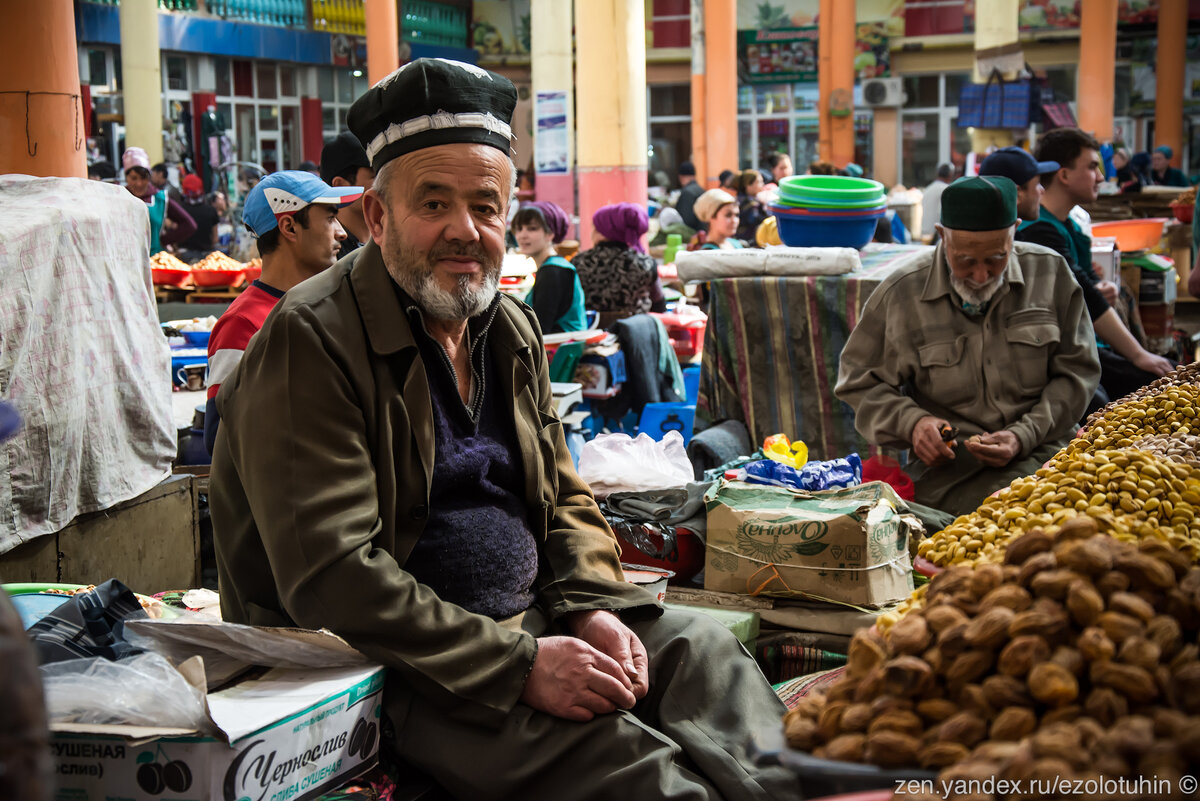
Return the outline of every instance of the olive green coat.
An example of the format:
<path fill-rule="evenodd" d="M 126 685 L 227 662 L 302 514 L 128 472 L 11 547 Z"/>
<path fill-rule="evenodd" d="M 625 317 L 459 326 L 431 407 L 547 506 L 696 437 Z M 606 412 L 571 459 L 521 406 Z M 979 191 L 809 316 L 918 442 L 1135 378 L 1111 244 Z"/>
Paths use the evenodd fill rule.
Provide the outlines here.
<path fill-rule="evenodd" d="M 425 369 L 396 288 L 372 242 L 323 273 L 288 291 L 249 345 L 235 373 L 223 383 L 217 399 L 221 422 L 213 459 L 210 501 L 219 573 L 222 612 L 227 621 L 258 625 L 327 628 L 387 667 L 412 690 L 437 698 L 459 717 L 497 726 L 518 700 L 537 651 L 534 637 L 444 601 L 402 569 L 428 517 L 429 487 L 436 455 L 430 395 Z M 574 610 L 634 608 L 654 603 L 649 594 L 622 581 L 617 545 L 588 488 L 575 473 L 553 405 L 545 353 L 532 309 L 504 296 L 485 340 L 499 379 L 495 390 L 510 404 L 521 452 L 531 529 L 539 545 L 538 604 L 552 620 Z"/>

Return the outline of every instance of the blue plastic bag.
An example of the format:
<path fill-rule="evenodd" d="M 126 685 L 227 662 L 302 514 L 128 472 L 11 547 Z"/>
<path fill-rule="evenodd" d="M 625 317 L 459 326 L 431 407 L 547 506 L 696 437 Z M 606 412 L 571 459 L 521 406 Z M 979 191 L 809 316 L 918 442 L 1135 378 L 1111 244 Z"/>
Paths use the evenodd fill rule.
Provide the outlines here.
<path fill-rule="evenodd" d="M 798 469 L 767 459 L 744 465 L 747 482 L 769 484 L 802 490 L 815 491 L 856 486 L 862 482 L 862 464 L 857 452 L 846 457 L 827 461 L 810 461 Z"/>

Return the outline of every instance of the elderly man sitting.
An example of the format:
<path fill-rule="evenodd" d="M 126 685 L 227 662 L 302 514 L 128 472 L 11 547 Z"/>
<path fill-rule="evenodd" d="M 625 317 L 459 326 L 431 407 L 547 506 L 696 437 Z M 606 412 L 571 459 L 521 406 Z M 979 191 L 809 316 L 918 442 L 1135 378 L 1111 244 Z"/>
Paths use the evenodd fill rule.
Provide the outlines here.
<path fill-rule="evenodd" d="M 287 292 L 217 396 L 223 421 L 214 454 L 210 495 L 224 618 L 239 623 L 329 629 L 387 667 L 381 748 L 434 777 L 453 797 L 467 799 L 560 799 L 585 798 L 760 799 L 795 797 L 795 780 L 751 764 L 746 747 L 753 734 L 780 727 L 784 709 L 750 656 L 725 629 L 704 616 L 663 609 L 650 594 L 623 581 L 618 544 L 571 460 L 554 406 L 545 352 L 533 310 L 497 289 L 505 247 L 505 216 L 514 185 L 510 120 L 518 96 L 511 81 L 474 66 L 435 58 L 412 61 L 361 96 L 350 109 L 349 126 L 365 145 L 377 177 L 362 206 L 371 241 L 324 273 Z"/>
<path fill-rule="evenodd" d="M 875 445 L 912 448 L 908 470 L 916 485 L 916 501 L 956 516 L 973 510 L 991 492 L 1035 471 L 1069 439 L 1099 380 L 1099 361 L 1081 290 L 1061 256 L 1045 247 L 1014 242 L 1017 190 L 1009 178 L 990 176 L 959 179 L 943 192 L 939 230 L 942 240 L 935 250 L 894 272 L 873 292 L 842 354 L 836 395 L 855 409 L 857 430 Z"/>

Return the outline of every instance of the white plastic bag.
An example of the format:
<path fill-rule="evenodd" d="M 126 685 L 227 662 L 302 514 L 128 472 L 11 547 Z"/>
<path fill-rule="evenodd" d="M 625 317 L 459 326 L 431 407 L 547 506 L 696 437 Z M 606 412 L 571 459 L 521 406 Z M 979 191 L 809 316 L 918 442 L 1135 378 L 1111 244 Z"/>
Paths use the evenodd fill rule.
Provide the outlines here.
<path fill-rule="evenodd" d="M 683 486 L 694 480 L 693 468 L 687 456 L 682 436 L 678 431 L 668 431 L 660 443 L 643 433 L 635 439 L 622 433 L 602 435 L 585 444 L 579 463 L 579 475 L 591 488 L 596 497 L 602 498 L 614 492 L 659 489 Z"/>
<path fill-rule="evenodd" d="M 101 657 L 68 660 L 41 666 L 47 713 L 50 722 L 102 724 L 122 724 L 189 729 L 205 732 L 209 727 L 204 692 L 192 684 L 166 659 L 156 653 L 144 653 L 114 662 Z"/>

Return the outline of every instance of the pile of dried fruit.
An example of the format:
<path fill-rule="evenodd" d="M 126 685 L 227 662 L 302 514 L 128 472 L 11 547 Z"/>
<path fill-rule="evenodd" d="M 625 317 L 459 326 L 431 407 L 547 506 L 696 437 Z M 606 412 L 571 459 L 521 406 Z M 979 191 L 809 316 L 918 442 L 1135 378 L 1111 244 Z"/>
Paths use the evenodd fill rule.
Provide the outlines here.
<path fill-rule="evenodd" d="M 1200 561 L 1200 465 L 1170 462 L 1142 450 L 1083 450 L 1073 452 L 1068 448 L 1033 476 L 1018 479 L 982 504 L 975 512 L 957 518 L 951 525 L 919 543 L 917 554 L 940 566 L 1001 560 L 1009 540 L 1039 526 L 1050 530 L 1076 517 L 1092 517 L 1100 528 L 1120 539 L 1156 539 L 1168 543 L 1194 561 Z"/>
<path fill-rule="evenodd" d="M 1194 386 L 1200 382 L 1200 362 L 1195 362 L 1187 365 L 1183 365 L 1136 391 L 1111 402 L 1089 416 L 1085 428 L 1089 428 L 1097 421 L 1107 417 L 1115 410 L 1129 402 L 1148 398 L 1159 394 L 1165 389 L 1182 386 Z"/>
<path fill-rule="evenodd" d="M 1133 441 L 1131 448 L 1153 454 L 1160 459 L 1181 464 L 1194 465 L 1200 466 L 1200 436 L 1189 435 L 1169 435 L 1149 436 Z"/>
<path fill-rule="evenodd" d="M 924 605 L 899 619 L 885 634 L 861 630 L 851 642 L 846 674 L 823 695 L 807 698 L 784 718 L 789 745 L 822 758 L 941 770 L 939 780 L 997 777 L 1009 779 L 1155 776 L 1175 781 L 1200 762 L 1200 567 L 1161 541 L 1123 542 L 1099 532 L 1094 519 L 1083 516 L 1066 522 L 1055 534 L 1037 528 L 1011 542 L 1001 564 L 952 567 L 928 584 Z"/>

